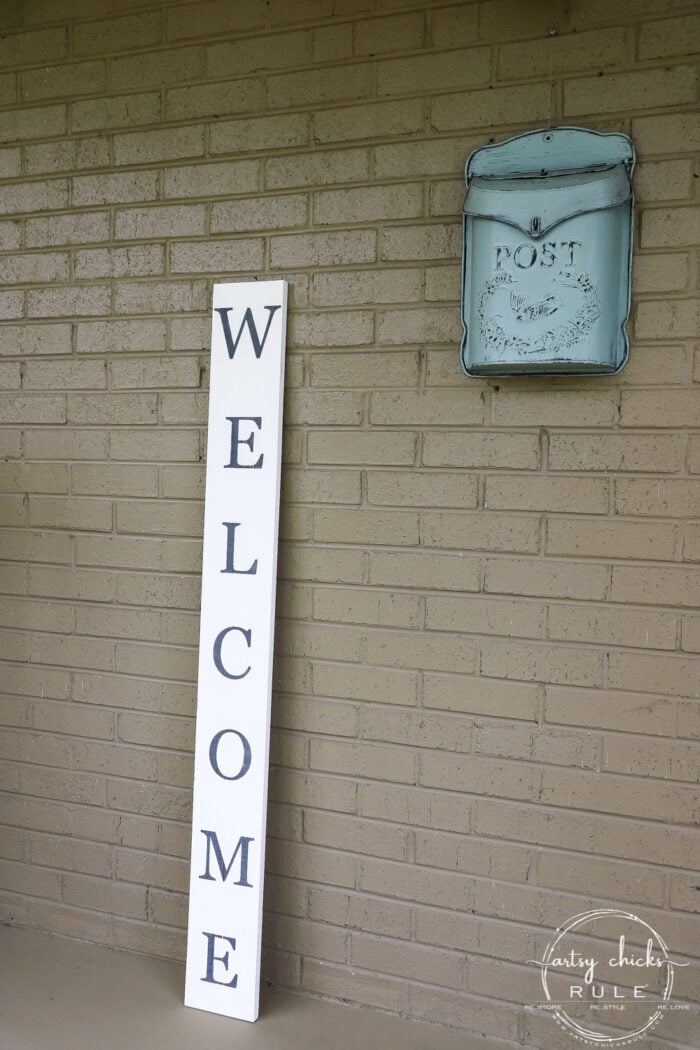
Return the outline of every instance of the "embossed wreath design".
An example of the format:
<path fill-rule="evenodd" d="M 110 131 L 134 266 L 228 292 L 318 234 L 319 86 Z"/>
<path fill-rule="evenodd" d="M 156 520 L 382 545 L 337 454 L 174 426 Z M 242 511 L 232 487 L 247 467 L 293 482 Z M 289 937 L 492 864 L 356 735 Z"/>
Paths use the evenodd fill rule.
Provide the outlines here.
<path fill-rule="evenodd" d="M 484 284 L 478 299 L 477 316 L 485 350 L 494 352 L 508 350 L 522 354 L 548 352 L 553 354 L 573 347 L 587 335 L 600 315 L 600 305 L 596 291 L 587 273 L 577 274 L 568 270 L 561 270 L 551 279 L 555 288 L 559 284 L 579 290 L 583 295 L 583 301 L 572 317 L 562 324 L 552 327 L 536 338 L 534 347 L 531 339 L 507 333 L 498 320 L 503 314 L 487 313 L 488 302 L 497 291 L 515 283 L 511 275 L 505 272 L 495 272 Z M 565 303 L 554 294 L 548 295 L 538 302 L 528 304 L 524 297 L 511 290 L 510 301 L 511 309 L 518 324 L 524 324 L 554 314 Z"/>

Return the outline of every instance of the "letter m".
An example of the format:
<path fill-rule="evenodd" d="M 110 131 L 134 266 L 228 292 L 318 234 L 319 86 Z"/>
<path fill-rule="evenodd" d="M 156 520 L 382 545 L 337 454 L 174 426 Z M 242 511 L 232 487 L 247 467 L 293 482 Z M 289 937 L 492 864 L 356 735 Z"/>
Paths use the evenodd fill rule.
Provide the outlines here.
<path fill-rule="evenodd" d="M 255 839 L 247 837 L 240 837 L 228 864 L 225 863 L 216 832 L 201 829 L 206 839 L 206 856 L 205 873 L 199 876 L 200 879 L 216 881 L 216 876 L 211 874 L 210 869 L 211 856 L 213 852 L 222 882 L 226 881 L 232 869 L 237 857 L 240 852 L 239 878 L 234 884 L 239 886 L 252 887 L 252 885 L 248 880 L 248 852 L 250 843 Z"/>
<path fill-rule="evenodd" d="M 232 308 L 215 308 L 215 312 L 219 314 L 221 321 L 229 358 L 233 359 L 244 330 L 247 326 L 256 359 L 260 359 L 270 328 L 275 312 L 281 308 L 280 304 L 264 307 L 268 312 L 267 324 L 261 340 L 250 306 L 246 308 L 237 336 L 233 338 L 228 316 Z"/>

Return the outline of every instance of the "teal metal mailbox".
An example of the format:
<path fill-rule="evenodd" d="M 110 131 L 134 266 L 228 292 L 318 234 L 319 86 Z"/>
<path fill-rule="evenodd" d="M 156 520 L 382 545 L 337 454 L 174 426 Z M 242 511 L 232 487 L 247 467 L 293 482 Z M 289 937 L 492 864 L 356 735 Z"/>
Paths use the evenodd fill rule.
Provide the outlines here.
<path fill-rule="evenodd" d="M 631 178 L 635 157 L 632 141 L 624 134 L 603 134 L 577 128 L 561 127 L 536 131 L 472 152 L 466 166 L 467 193 L 464 208 L 464 239 L 462 297 L 464 333 L 461 352 L 463 368 L 469 376 L 529 374 L 613 374 L 623 367 L 630 351 L 624 325 L 629 314 L 633 207 Z"/>

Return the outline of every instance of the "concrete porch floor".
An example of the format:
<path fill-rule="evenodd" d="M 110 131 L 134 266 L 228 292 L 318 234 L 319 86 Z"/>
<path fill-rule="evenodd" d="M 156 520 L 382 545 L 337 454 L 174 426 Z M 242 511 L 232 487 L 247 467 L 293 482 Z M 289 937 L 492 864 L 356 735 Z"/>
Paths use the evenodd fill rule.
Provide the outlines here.
<path fill-rule="evenodd" d="M 178 1050 L 354 1050 L 358 1047 L 409 1050 L 489 1050 L 490 1042 L 361 1008 L 335 1004 L 281 991 L 264 991 L 260 1018 L 254 1025 L 183 1007 L 184 967 L 177 963 L 109 949 L 31 930 L 0 926 L 0 1047 L 4 1050 Z"/>

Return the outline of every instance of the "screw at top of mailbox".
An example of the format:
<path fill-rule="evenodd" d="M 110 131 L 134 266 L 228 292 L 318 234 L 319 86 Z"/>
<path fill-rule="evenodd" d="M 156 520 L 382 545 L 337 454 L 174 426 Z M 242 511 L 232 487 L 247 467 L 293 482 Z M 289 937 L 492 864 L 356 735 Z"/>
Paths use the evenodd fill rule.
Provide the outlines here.
<path fill-rule="evenodd" d="M 464 371 L 471 376 L 546 374 L 613 374 L 623 367 L 630 351 L 625 326 L 629 312 L 633 215 L 632 173 L 636 154 L 631 140 L 623 134 L 604 134 L 577 128 L 560 127 L 540 130 L 475 150 L 467 160 L 462 291 L 463 340 L 461 354 Z"/>

